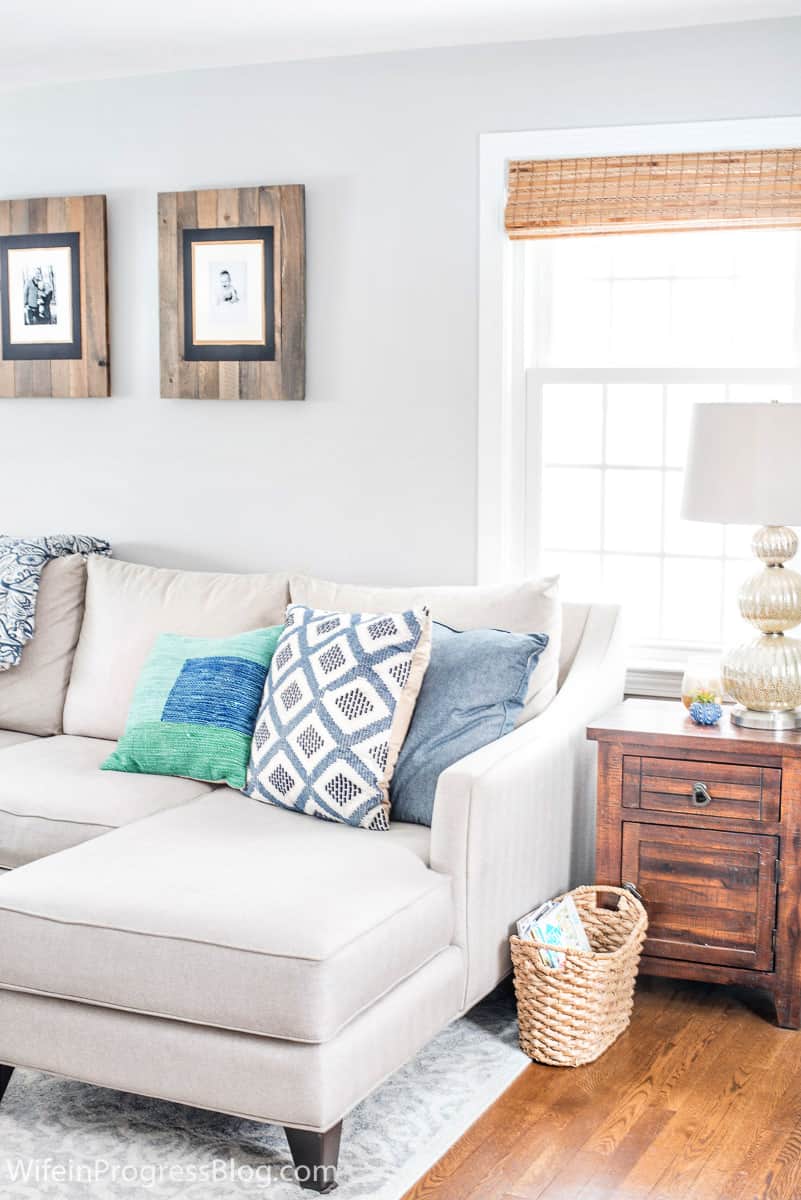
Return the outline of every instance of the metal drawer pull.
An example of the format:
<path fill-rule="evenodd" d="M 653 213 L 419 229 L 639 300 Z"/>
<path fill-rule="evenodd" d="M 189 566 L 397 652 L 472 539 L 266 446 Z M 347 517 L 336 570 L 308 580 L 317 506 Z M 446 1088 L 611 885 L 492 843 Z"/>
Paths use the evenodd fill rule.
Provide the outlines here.
<path fill-rule="evenodd" d="M 693 783 L 693 791 L 692 798 L 693 804 L 697 807 L 704 807 L 711 803 L 712 797 L 704 784 L 700 782 Z"/>

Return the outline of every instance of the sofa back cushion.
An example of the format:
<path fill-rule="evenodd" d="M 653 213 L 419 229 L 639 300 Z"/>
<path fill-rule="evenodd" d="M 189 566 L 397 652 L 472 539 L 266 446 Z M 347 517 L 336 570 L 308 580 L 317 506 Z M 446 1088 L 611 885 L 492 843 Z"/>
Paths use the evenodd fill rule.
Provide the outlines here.
<path fill-rule="evenodd" d="M 21 661 L 18 665 L 0 673 L 0 728 L 44 736 L 61 733 L 65 698 L 83 614 L 86 573 L 86 562 L 79 554 L 51 560 L 43 567 L 37 600 L 34 638 L 24 645 Z"/>
<path fill-rule="evenodd" d="M 85 613 L 64 708 L 64 733 L 117 740 L 121 737 L 138 677 L 158 635 L 166 633 L 200 637 L 224 637 L 282 623 L 288 598 L 288 582 L 285 575 L 234 575 L 164 569 L 94 557 L 88 563 Z"/>
<path fill-rule="evenodd" d="M 561 630 L 561 607 L 558 594 L 558 576 L 507 584 L 480 586 L 375 587 L 334 583 L 302 575 L 293 575 L 290 579 L 291 602 L 326 610 L 379 612 L 404 610 L 424 605 L 430 608 L 432 619 L 456 630 L 497 629 L 517 633 L 540 633 L 548 636 L 549 641 L 530 680 L 530 685 L 518 723 L 522 723 L 544 710 L 556 694 L 559 669 Z"/>
<path fill-rule="evenodd" d="M 559 674 L 558 687 L 560 688 L 569 673 L 583 637 L 592 605 L 572 602 L 562 604 L 562 633 L 559 666 Z"/>

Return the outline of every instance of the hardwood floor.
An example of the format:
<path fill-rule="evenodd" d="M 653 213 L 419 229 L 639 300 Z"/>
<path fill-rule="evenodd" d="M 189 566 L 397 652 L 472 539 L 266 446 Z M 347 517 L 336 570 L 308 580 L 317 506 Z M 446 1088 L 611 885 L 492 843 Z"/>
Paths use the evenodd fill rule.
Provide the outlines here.
<path fill-rule="evenodd" d="M 640 980 L 631 1028 L 597 1063 L 574 1070 L 532 1064 L 444 1157 L 408 1192 L 407 1200 L 653 1200 L 801 1200 L 801 1033 L 776 1027 L 771 1002 L 753 991 L 647 978 Z"/>

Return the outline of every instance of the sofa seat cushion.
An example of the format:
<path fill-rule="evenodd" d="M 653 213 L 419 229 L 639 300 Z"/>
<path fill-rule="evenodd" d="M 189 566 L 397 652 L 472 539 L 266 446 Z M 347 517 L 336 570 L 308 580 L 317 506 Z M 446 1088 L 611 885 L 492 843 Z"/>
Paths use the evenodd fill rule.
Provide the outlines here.
<path fill-rule="evenodd" d="M 0 750 L 22 743 L 37 740 L 36 735 L 20 733 L 15 731 L 0 729 Z"/>
<path fill-rule="evenodd" d="M 113 743 L 94 739 L 63 736 L 30 740 L 3 750 L 0 771 L 0 867 L 13 868 L 65 849 L 129 823 L 209 793 L 210 786 L 195 781 L 147 775 L 126 775 L 101 771 L 99 766 L 113 748 Z"/>
<path fill-rule="evenodd" d="M 160 814 L 0 879 L 0 986 L 278 1038 L 316 1043 L 327 1041 L 352 1019 L 450 944 L 453 924 L 450 878 L 427 868 L 405 838 L 322 821 L 307 821 L 302 815 L 262 804 L 226 787 L 185 807 Z"/>

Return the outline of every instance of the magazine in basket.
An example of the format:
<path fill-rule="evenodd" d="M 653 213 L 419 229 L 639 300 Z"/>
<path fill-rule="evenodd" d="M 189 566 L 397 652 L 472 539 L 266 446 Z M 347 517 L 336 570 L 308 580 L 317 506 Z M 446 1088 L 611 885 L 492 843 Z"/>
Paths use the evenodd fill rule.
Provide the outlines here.
<path fill-rule="evenodd" d="M 572 897 L 568 894 L 559 899 L 547 901 L 521 918 L 516 924 L 519 938 L 543 943 L 556 949 L 551 950 L 541 949 L 540 955 L 545 965 L 559 970 L 564 964 L 565 956 L 559 953 L 557 948 L 566 948 L 589 952 L 591 948 L 583 925 Z"/>

